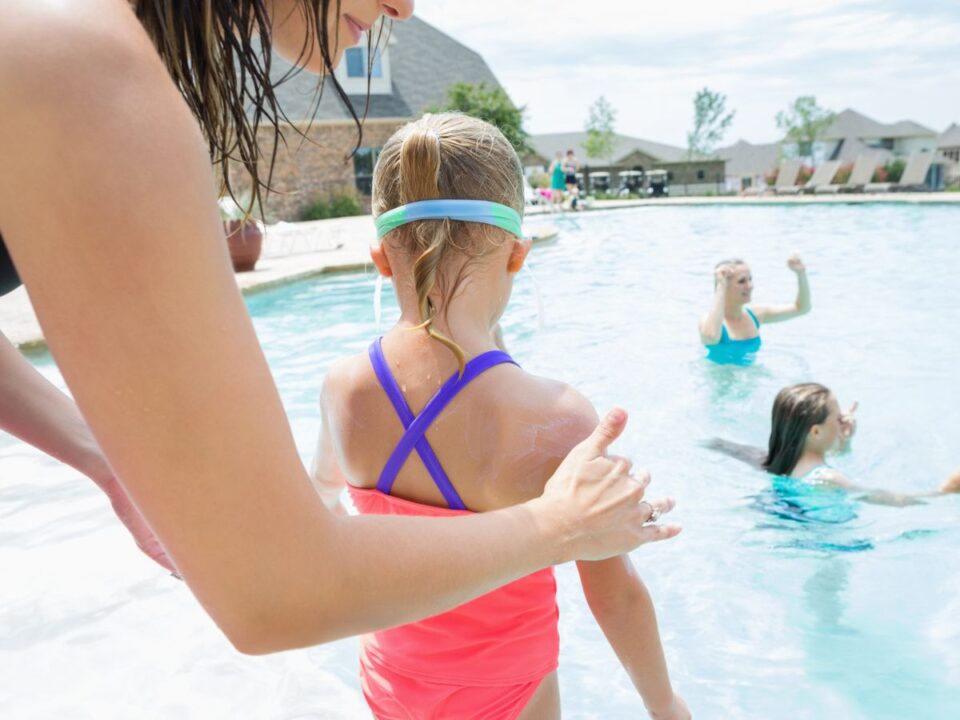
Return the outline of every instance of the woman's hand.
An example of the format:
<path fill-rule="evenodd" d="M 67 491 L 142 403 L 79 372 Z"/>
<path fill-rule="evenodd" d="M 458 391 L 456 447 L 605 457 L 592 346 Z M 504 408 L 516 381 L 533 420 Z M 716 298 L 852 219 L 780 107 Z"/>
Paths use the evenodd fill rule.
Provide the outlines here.
<path fill-rule="evenodd" d="M 685 702 L 682 697 L 675 693 L 672 702 L 669 707 L 664 710 L 656 710 L 648 708 L 652 720 L 691 720 L 691 714 Z"/>
<path fill-rule="evenodd" d="M 115 513 L 133 537 L 139 549 L 151 559 L 173 574 L 179 577 L 175 567 L 156 537 L 132 502 L 127 494 L 116 478 L 111 475 L 106 481 L 96 482 L 108 496 Z"/>
<path fill-rule="evenodd" d="M 944 493 L 960 493 L 960 468 L 959 468 L 950 475 L 945 483 L 941 486 L 940 491 Z"/>
<path fill-rule="evenodd" d="M 798 254 L 792 254 L 787 261 L 787 265 L 790 270 L 799 275 L 799 274 L 807 272 L 805 266 Z"/>
<path fill-rule="evenodd" d="M 715 281 L 717 291 L 725 293 L 728 284 L 735 274 L 734 269 L 731 265 L 722 265 L 715 270 Z"/>
<path fill-rule="evenodd" d="M 533 502 L 548 505 L 544 515 L 548 520 L 557 524 L 562 544 L 560 561 L 579 560 L 599 560 L 625 553 L 644 543 L 672 538 L 680 532 L 680 526 L 646 524 L 674 508 L 672 499 L 644 501 L 644 491 L 650 480 L 649 474 L 642 470 L 636 478 L 630 474 L 631 464 L 627 459 L 606 456 L 607 447 L 620 436 L 626 424 L 627 414 L 623 409 L 614 409 L 608 413 L 590 436 L 573 448 L 547 483 L 542 496 Z"/>

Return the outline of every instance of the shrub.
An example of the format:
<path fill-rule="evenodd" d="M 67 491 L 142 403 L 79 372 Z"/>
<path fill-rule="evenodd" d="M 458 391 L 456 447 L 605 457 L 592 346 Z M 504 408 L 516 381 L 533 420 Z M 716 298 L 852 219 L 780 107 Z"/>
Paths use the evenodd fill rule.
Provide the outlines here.
<path fill-rule="evenodd" d="M 836 173 L 832 182 L 838 185 L 846 184 L 852 175 L 853 163 L 848 162 L 841 165 Z"/>
<path fill-rule="evenodd" d="M 812 176 L 813 172 L 813 168 L 807 165 L 803 165 L 800 169 L 797 178 L 797 184 L 802 185 L 809 181 Z"/>
<path fill-rule="evenodd" d="M 300 214 L 300 219 L 304 221 L 361 215 L 365 213 L 355 190 L 349 189 L 343 189 L 332 193 L 319 193 L 303 208 Z"/>
<path fill-rule="evenodd" d="M 776 183 L 777 178 L 780 170 L 776 168 L 764 176 L 765 182 L 768 187 L 773 187 Z"/>
<path fill-rule="evenodd" d="M 534 172 L 529 175 L 528 180 L 530 184 L 533 188 L 548 188 L 550 184 L 550 179 L 546 173 L 542 172 Z"/>
<path fill-rule="evenodd" d="M 906 165 L 906 162 L 902 159 L 896 159 L 886 163 L 883 169 L 885 170 L 888 179 L 884 182 L 899 182 L 901 178 Z"/>

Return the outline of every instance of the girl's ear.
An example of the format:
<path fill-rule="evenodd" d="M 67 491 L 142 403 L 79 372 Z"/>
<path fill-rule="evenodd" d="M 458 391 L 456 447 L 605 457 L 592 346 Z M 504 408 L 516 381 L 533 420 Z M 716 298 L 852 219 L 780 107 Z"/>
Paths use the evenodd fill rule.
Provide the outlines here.
<path fill-rule="evenodd" d="M 508 262 L 507 271 L 513 273 L 518 273 L 522 268 L 525 260 L 532 246 L 532 241 L 528 239 L 522 240 L 514 240 L 512 250 Z"/>
<path fill-rule="evenodd" d="M 387 277 L 392 277 L 392 270 L 385 252 L 382 245 L 375 245 L 370 247 L 370 255 L 373 262 L 382 276 Z"/>

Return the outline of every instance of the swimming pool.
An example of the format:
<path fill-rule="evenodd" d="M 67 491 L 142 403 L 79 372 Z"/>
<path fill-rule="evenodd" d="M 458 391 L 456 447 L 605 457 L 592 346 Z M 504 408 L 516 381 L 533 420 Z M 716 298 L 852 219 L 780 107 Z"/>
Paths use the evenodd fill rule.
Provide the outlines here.
<path fill-rule="evenodd" d="M 859 432 L 850 455 L 836 461 L 852 476 L 894 490 L 926 490 L 960 464 L 960 293 L 960 207 L 871 206 L 646 208 L 561 219 L 559 240 L 535 249 L 531 258 L 544 309 L 540 319 L 531 277 L 521 274 L 503 325 L 508 348 L 527 369 L 574 383 L 602 409 L 618 402 L 631 410 L 631 423 L 617 448 L 652 470 L 655 492 L 675 495 L 684 534 L 669 543 L 639 549 L 633 557 L 655 600 L 673 680 L 698 718 L 807 719 L 960 718 L 960 496 L 901 510 L 858 505 L 850 522 L 810 528 L 777 516 L 762 502 L 769 478 L 696 445 L 712 435 L 763 445 L 773 396 L 784 385 L 813 378 L 835 389 L 843 405 L 859 399 Z M 181 585 L 140 557 L 92 485 L 5 435 L 0 441 L 0 716 L 94 718 L 367 718 L 357 687 L 355 639 L 261 659 L 235 654 Z M 303 458 L 309 463 L 318 429 L 317 394 L 324 369 L 336 355 L 364 350 L 373 333 L 373 274 L 353 274 L 302 282 L 250 297 L 248 303 L 283 396 Z M 751 263 L 758 302 L 790 301 L 796 285 L 784 261 L 796 249 L 809 267 L 814 311 L 798 321 L 763 328 L 764 346 L 754 367 L 719 367 L 703 361 L 695 323 L 710 302 L 714 261 L 734 254 Z M 642 705 L 585 607 L 572 566 L 558 569 L 562 634 L 561 681 L 565 718 L 642 718 Z M 56 382 L 63 384 L 46 355 L 34 360 Z M 396 316 L 386 292 L 384 321 Z"/>

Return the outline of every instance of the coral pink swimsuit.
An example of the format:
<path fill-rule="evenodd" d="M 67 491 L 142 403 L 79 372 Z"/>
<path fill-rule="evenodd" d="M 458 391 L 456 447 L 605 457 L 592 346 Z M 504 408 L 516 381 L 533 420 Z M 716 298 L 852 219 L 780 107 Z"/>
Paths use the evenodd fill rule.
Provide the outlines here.
<path fill-rule="evenodd" d="M 559 651 L 557 623 L 556 586 L 551 567 L 522 578 L 449 611 L 423 620 L 363 636 L 361 648 L 360 669 L 363 692 L 370 707 L 379 720 L 466 719 L 512 720 L 520 714 L 545 676 L 556 670 Z M 370 358 L 378 378 L 407 431 L 385 465 L 376 489 L 347 488 L 359 513 L 444 517 L 469 514 L 424 436 L 426 429 L 460 390 L 487 369 L 503 363 L 515 363 L 505 352 L 491 351 L 469 361 L 462 376 L 453 375 L 415 418 L 384 359 L 379 339 L 370 346 Z M 442 508 L 413 502 L 389 494 L 396 475 L 415 449 L 450 507 Z"/>

